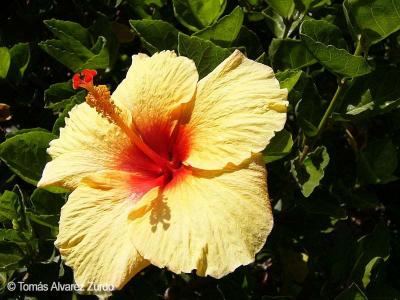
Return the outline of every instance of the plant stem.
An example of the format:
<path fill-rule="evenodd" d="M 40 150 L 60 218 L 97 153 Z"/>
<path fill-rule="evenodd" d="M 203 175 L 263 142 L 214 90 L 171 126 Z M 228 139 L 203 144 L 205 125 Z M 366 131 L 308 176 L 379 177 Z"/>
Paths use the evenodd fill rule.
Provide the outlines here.
<path fill-rule="evenodd" d="M 362 41 L 361 43 L 361 38 L 360 38 L 357 43 L 356 48 L 354 52 L 355 57 L 356 56 L 360 56 L 362 53 L 364 49 L 363 48 Z"/>
<path fill-rule="evenodd" d="M 292 24 L 290 20 L 284 20 L 285 27 L 283 35 L 283 37 L 281 38 L 286 39 L 288 37 L 289 31 Z"/>
<path fill-rule="evenodd" d="M 338 86 L 334 95 L 330 102 L 328 107 L 323 116 L 318 126 L 317 131 L 316 138 L 318 138 L 325 126 L 329 117 L 330 117 L 336 106 L 336 104 L 342 93 L 343 92 L 346 81 L 346 79 L 342 79 L 341 81 L 340 79 Z"/>
<path fill-rule="evenodd" d="M 329 118 L 333 112 L 335 108 L 337 103 L 341 96 L 344 90 L 347 79 L 342 77 L 339 82 L 336 90 L 330 102 L 328 107 L 323 116 L 317 128 L 317 132 L 315 136 L 311 145 L 307 141 L 307 137 L 306 137 L 303 149 L 299 156 L 299 162 L 302 163 L 309 152 L 312 149 L 315 142 L 319 137 L 324 129 Z M 360 38 L 357 43 L 356 48 L 354 52 L 354 55 L 358 56 L 362 54 L 363 50 L 363 47 Z"/>
<path fill-rule="evenodd" d="M 303 149 L 299 156 L 299 163 L 302 164 L 304 160 L 310 149 L 310 147 L 306 144 L 303 148 Z"/>

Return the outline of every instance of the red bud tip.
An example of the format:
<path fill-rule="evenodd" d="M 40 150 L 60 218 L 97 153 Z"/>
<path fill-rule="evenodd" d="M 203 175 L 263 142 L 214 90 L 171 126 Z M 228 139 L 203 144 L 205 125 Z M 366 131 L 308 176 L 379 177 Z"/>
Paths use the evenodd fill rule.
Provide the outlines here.
<path fill-rule="evenodd" d="M 72 84 L 74 89 L 78 89 L 80 87 L 84 87 L 88 85 L 92 85 L 94 76 L 97 75 L 97 71 L 95 70 L 88 69 L 84 69 L 82 72 L 74 74 L 73 78 L 72 79 Z"/>

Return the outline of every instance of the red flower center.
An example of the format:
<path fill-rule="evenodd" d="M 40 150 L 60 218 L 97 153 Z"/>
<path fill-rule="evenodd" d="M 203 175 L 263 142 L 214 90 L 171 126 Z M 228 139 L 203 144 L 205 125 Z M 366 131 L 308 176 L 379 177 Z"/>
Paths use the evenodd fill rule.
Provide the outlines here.
<path fill-rule="evenodd" d="M 110 122 L 115 124 L 120 127 L 122 131 L 126 133 L 131 142 L 130 146 L 121 155 L 117 168 L 132 173 L 132 181 L 131 185 L 132 189 L 135 193 L 144 193 L 156 186 L 167 188 L 180 181 L 183 175 L 190 173 L 189 167 L 183 165 L 183 161 L 188 157 L 189 151 L 189 136 L 187 128 L 178 122 L 158 119 L 148 120 L 148 124 L 135 124 L 130 128 L 122 118 L 120 114 L 120 110 L 114 103 L 106 86 L 93 86 L 93 78 L 98 73 L 94 70 L 85 69 L 80 73 L 75 74 L 72 80 L 74 89 L 83 88 L 87 90 L 86 102 Z"/>
<path fill-rule="evenodd" d="M 182 163 L 188 156 L 190 148 L 190 136 L 189 131 L 185 125 L 178 124 L 174 126 L 171 122 L 154 121 L 145 126 L 140 127 L 140 134 L 144 143 L 160 157 L 159 161 L 149 156 L 142 150 L 134 144 L 133 144 L 121 154 L 119 169 L 137 174 L 132 180 L 132 186 L 135 190 L 145 192 L 156 186 L 160 186 L 164 188 L 168 188 L 181 181 L 184 176 L 190 172 L 190 168 Z"/>

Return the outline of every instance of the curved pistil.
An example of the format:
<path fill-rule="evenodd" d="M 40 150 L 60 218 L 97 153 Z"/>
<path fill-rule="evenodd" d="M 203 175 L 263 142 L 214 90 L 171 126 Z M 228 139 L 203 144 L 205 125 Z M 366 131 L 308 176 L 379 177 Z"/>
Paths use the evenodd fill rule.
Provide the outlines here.
<path fill-rule="evenodd" d="M 72 80 L 74 89 L 83 88 L 87 90 L 88 92 L 85 99 L 87 104 L 95 109 L 100 114 L 110 122 L 118 126 L 142 152 L 146 154 L 148 157 L 165 170 L 170 170 L 174 168 L 174 164 L 159 155 L 145 143 L 139 132 L 133 128 L 127 126 L 121 115 L 121 111 L 115 104 L 111 97 L 110 92 L 106 85 L 101 85 L 95 86 L 93 83 L 93 78 L 98 73 L 94 70 L 85 69 L 80 73 L 75 74 Z"/>

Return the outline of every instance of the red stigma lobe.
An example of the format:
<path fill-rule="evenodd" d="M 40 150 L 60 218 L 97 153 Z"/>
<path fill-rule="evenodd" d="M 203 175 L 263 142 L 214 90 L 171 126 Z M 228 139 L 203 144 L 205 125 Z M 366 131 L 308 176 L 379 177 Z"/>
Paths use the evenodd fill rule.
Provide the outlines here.
<path fill-rule="evenodd" d="M 74 74 L 73 78 L 72 79 L 72 84 L 74 89 L 77 89 L 81 87 L 85 88 L 85 87 L 89 85 L 93 85 L 93 77 L 97 75 L 97 71 L 95 70 L 88 69 L 84 69 L 82 72 Z"/>

